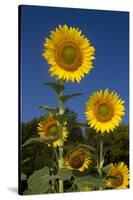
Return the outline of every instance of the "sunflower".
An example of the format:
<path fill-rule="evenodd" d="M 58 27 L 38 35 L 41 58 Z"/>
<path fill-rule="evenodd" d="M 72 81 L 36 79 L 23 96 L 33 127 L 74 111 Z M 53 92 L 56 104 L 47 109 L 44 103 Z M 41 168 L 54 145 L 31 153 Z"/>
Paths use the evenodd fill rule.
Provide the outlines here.
<path fill-rule="evenodd" d="M 65 166 L 69 169 L 76 170 L 78 170 L 82 172 L 83 171 L 87 168 L 88 168 L 88 167 L 92 161 L 90 155 L 89 155 L 87 150 L 84 148 L 80 148 L 82 147 L 78 148 L 77 148 L 70 151 L 66 156 L 65 162 Z"/>
<path fill-rule="evenodd" d="M 58 121 L 53 117 L 49 115 L 45 116 L 39 123 L 37 129 L 41 139 L 48 140 L 46 139 L 52 138 L 53 142 L 53 146 L 55 147 L 59 146 L 59 136 Z M 65 141 L 68 133 L 66 127 L 63 127 L 62 133 L 62 137 L 63 141 Z"/>
<path fill-rule="evenodd" d="M 124 101 L 116 94 L 118 93 L 112 92 L 110 93 L 108 90 L 107 88 L 105 91 L 99 90 L 101 91 L 94 92 L 87 102 L 86 105 L 86 111 L 85 113 L 89 126 L 95 128 L 97 132 L 100 131 L 103 133 L 106 131 L 109 133 L 111 131 L 119 125 L 122 120 L 122 116 L 125 114 L 124 109 L 125 111 L 125 107 L 123 105 Z"/>
<path fill-rule="evenodd" d="M 119 189 L 124 189 L 128 188 L 129 178 L 129 172 L 128 168 L 126 164 L 123 163 L 125 162 L 120 162 L 117 164 L 113 164 L 115 165 L 111 164 L 110 166 L 108 176 L 110 176 L 112 177 L 107 180 L 107 185 L 114 188 Z"/>
<path fill-rule="evenodd" d="M 56 31 L 51 31 L 50 38 L 45 39 L 43 56 L 48 62 L 51 65 L 49 70 L 51 74 L 51 76 L 55 76 L 58 80 L 63 79 L 61 80 L 72 81 L 72 82 L 76 81 L 79 83 L 84 76 L 84 74 L 88 74 L 93 67 L 93 65 L 92 61 L 94 58 L 94 52 L 95 50 L 93 46 L 91 46 L 90 42 L 82 33 L 78 28 L 70 27 L 69 28 L 66 24 L 62 26 L 60 25 L 54 30 Z"/>

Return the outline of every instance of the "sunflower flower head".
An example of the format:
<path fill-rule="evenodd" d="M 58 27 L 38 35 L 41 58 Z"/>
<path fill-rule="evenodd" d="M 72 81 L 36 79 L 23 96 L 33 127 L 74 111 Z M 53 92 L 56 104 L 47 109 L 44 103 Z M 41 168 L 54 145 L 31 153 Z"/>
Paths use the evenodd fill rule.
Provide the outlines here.
<path fill-rule="evenodd" d="M 48 140 L 46 139 L 52 138 L 53 142 L 53 146 L 55 147 L 59 146 L 59 134 L 58 121 L 53 117 L 49 115 L 45 116 L 39 123 L 37 129 L 41 139 Z M 66 127 L 63 127 L 62 134 L 63 141 L 65 141 L 67 137 L 68 132 L 67 131 Z"/>
<path fill-rule="evenodd" d="M 85 170 L 85 169 L 89 167 L 89 166 L 92 162 L 91 157 L 88 153 L 88 151 L 84 148 L 80 148 L 82 147 L 74 149 L 67 153 L 69 154 L 66 155 L 65 164 L 65 165 L 68 169 L 81 171 L 81 172 Z"/>
<path fill-rule="evenodd" d="M 124 189 L 128 188 L 129 180 L 129 172 L 128 168 L 126 164 L 123 163 L 125 162 L 120 162 L 117 164 L 111 164 L 110 167 L 108 174 L 109 177 L 112 177 L 107 180 L 107 184 L 110 188 L 111 187 L 118 189 Z"/>
<path fill-rule="evenodd" d="M 86 104 L 86 110 L 85 112 L 86 118 L 90 127 L 93 127 L 97 132 L 100 131 L 102 132 L 100 133 L 108 132 L 108 133 L 118 126 L 122 120 L 122 116 L 125 114 L 124 109 L 125 111 L 124 102 L 115 92 L 112 92 L 110 93 L 107 88 L 105 91 L 99 90 L 101 91 L 94 92 L 89 99 Z"/>
<path fill-rule="evenodd" d="M 43 57 L 46 59 L 50 65 L 49 71 L 50 71 L 51 76 L 55 76 L 58 80 L 72 81 L 72 82 L 76 81 L 79 83 L 84 76 L 84 75 L 89 73 L 93 66 L 92 60 L 94 59 L 94 52 L 95 50 L 93 46 L 91 46 L 90 42 L 82 33 L 78 28 L 70 27 L 69 28 L 66 24 L 62 26 L 60 25 L 54 30 L 56 31 L 51 31 L 50 38 L 45 38 Z"/>

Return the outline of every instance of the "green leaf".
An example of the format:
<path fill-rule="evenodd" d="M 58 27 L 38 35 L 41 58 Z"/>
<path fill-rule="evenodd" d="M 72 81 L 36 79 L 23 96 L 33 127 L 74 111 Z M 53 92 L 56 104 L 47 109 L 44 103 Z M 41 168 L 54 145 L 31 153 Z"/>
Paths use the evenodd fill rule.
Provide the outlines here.
<path fill-rule="evenodd" d="M 21 175 L 21 181 L 23 181 L 27 179 L 27 175 L 22 172 Z"/>
<path fill-rule="evenodd" d="M 58 109 L 56 108 L 50 107 L 46 105 L 42 105 L 37 107 L 40 109 L 42 109 L 53 113 L 57 113 L 58 111 Z"/>
<path fill-rule="evenodd" d="M 45 167 L 39 170 L 35 171 L 34 172 L 29 178 L 28 181 L 28 189 L 32 191 L 32 192 L 39 193 L 44 193 L 48 191 L 51 187 L 50 183 L 49 183 L 52 178 L 53 177 L 49 176 L 49 168 L 45 166 Z"/>
<path fill-rule="evenodd" d="M 51 82 L 45 82 L 44 84 L 50 87 L 55 90 L 58 95 L 61 93 L 59 92 L 61 92 L 65 89 L 63 84 L 59 83 Z"/>
<path fill-rule="evenodd" d="M 55 116 L 58 121 L 62 123 L 66 121 L 69 121 L 73 116 L 73 114 L 69 114 L 64 112 L 63 114 L 59 114 Z"/>
<path fill-rule="evenodd" d="M 76 181 L 75 182 L 80 185 L 82 186 L 91 185 L 89 186 L 102 187 L 107 187 L 105 180 L 101 178 L 97 177 L 89 176 L 84 176 L 86 177 L 82 177 L 76 178 Z"/>
<path fill-rule="evenodd" d="M 58 174 L 59 178 L 63 181 L 70 179 L 72 175 L 72 171 L 66 168 L 63 168 L 59 170 Z"/>
<path fill-rule="evenodd" d="M 33 137 L 35 138 L 31 138 L 26 141 L 23 145 L 20 146 L 23 147 L 33 144 L 38 143 L 42 143 L 42 139 L 41 139 L 38 137 Z"/>
<path fill-rule="evenodd" d="M 81 93 L 76 93 L 74 94 L 61 96 L 60 98 L 63 103 L 64 103 L 68 100 L 74 97 L 82 95 Z"/>

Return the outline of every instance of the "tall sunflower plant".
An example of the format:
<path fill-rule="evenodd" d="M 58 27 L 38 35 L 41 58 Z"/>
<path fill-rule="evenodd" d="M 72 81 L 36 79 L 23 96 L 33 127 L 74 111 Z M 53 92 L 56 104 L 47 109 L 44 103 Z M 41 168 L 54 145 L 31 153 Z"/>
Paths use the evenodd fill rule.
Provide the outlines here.
<path fill-rule="evenodd" d="M 103 140 L 103 134 L 111 134 L 120 123 L 125 112 L 124 102 L 116 92 L 111 92 L 107 89 L 94 92 L 89 98 L 85 106 L 85 114 L 87 123 L 76 122 L 76 126 L 87 126 L 96 130 L 95 134 L 100 134 L 99 149 L 95 149 L 95 148 L 86 144 L 86 142 L 72 145 L 66 144 L 67 138 L 69 134 L 68 125 L 69 114 L 65 114 L 65 103 L 72 98 L 81 95 L 80 93 L 68 94 L 64 94 L 65 88 L 65 84 L 70 81 L 74 84 L 75 82 L 80 83 L 81 79 L 91 71 L 93 67 L 93 64 L 95 49 L 91 44 L 88 38 L 84 36 L 82 32 L 78 28 L 70 27 L 66 25 L 60 25 L 53 31 L 51 31 L 49 38 L 45 38 L 43 56 L 49 64 L 49 72 L 51 76 L 55 77 L 55 82 L 45 82 L 44 84 L 51 88 L 55 91 L 58 102 L 57 108 L 46 106 L 48 105 L 39 106 L 39 108 L 47 111 L 47 113 L 38 124 L 37 128 L 38 136 L 37 138 L 31 138 L 22 145 L 22 148 L 28 145 L 32 145 L 34 143 L 46 143 L 53 153 L 52 160 L 52 164 L 46 165 L 41 169 L 34 171 L 32 175 L 27 179 L 28 188 L 23 194 L 50 193 L 59 193 L 73 191 L 85 191 L 109 189 L 119 189 L 128 188 L 129 172 L 127 165 L 123 162 L 115 163 L 110 163 L 105 166 L 104 163 L 105 154 Z"/>

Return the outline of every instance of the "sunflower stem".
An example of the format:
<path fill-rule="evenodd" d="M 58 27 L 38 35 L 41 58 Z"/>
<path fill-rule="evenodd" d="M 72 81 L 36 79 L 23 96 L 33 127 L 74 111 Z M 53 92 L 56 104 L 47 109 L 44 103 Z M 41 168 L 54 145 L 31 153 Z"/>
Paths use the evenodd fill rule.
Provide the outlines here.
<path fill-rule="evenodd" d="M 63 144 L 62 133 L 62 129 L 63 125 L 60 121 L 59 123 L 59 154 L 58 165 L 59 171 L 63 166 Z M 59 115 L 62 115 L 64 112 L 64 108 L 63 103 L 60 98 L 63 94 L 63 91 L 61 91 L 58 97 L 59 107 Z M 59 193 L 63 193 L 63 181 L 61 180 L 59 180 Z M 62 81 L 61 84 L 63 84 Z"/>
<path fill-rule="evenodd" d="M 102 173 L 102 168 L 104 163 L 103 150 L 103 142 L 102 137 L 100 141 L 100 145 L 99 158 L 99 166 L 98 169 L 99 175 L 101 178 L 103 174 Z M 99 190 L 102 190 L 104 188 L 100 187 L 99 186 Z"/>

